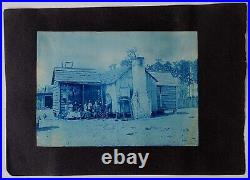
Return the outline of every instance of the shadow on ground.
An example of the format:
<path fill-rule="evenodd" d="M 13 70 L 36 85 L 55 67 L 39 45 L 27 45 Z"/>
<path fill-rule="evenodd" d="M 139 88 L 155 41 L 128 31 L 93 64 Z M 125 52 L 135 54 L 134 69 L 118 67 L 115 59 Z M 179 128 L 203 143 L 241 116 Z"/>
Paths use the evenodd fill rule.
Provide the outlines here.
<path fill-rule="evenodd" d="M 180 111 L 182 112 L 167 112 L 156 114 L 155 114 L 150 118 L 155 118 L 160 117 L 174 115 L 185 115 L 190 113 L 186 112 Z"/>
<path fill-rule="evenodd" d="M 182 115 L 183 114 L 190 114 L 187 112 L 177 112 L 176 114 Z"/>
<path fill-rule="evenodd" d="M 50 126 L 48 127 L 38 127 L 37 130 L 40 131 L 47 131 L 59 128 L 58 126 Z"/>

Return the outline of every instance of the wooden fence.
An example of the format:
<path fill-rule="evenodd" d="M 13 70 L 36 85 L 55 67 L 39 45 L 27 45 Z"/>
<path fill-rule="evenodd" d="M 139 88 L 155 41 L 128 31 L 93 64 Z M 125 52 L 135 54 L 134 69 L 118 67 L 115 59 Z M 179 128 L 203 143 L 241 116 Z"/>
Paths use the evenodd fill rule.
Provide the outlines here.
<path fill-rule="evenodd" d="M 181 98 L 177 100 L 177 107 L 180 108 L 185 108 L 198 107 L 198 97 L 186 97 L 188 98 L 183 99 L 185 98 Z"/>

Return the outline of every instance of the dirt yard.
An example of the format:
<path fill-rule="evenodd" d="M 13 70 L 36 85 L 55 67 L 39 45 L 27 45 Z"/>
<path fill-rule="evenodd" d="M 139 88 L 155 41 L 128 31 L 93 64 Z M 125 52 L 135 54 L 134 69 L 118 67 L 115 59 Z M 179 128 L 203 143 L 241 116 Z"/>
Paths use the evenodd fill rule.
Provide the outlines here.
<path fill-rule="evenodd" d="M 37 145 L 40 146 L 52 147 L 75 146 L 198 146 L 198 108 L 190 108 L 188 109 L 179 109 L 176 114 L 172 114 L 159 117 L 135 120 L 131 120 L 125 121 L 113 119 L 102 119 L 80 120 L 62 120 L 54 118 L 51 110 L 37 111 L 37 117 L 40 117 L 40 125 L 37 129 Z"/>

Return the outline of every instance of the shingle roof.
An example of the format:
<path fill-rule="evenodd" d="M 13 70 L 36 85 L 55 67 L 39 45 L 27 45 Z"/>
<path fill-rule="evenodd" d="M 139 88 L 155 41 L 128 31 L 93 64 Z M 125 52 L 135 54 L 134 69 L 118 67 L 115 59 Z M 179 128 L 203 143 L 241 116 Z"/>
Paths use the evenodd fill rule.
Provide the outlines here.
<path fill-rule="evenodd" d="M 131 69 L 131 67 L 121 66 L 123 67 L 118 67 L 114 69 L 107 71 L 103 73 L 98 73 L 95 69 L 81 68 L 69 68 L 55 67 L 53 72 L 52 83 L 53 85 L 55 80 L 56 81 L 61 82 L 66 82 L 85 83 L 95 83 L 110 84 L 114 83 L 126 73 Z M 152 75 L 152 72 L 149 72 L 145 70 L 146 72 L 147 73 L 151 75 L 157 82 L 158 80 L 156 77 Z"/>
<path fill-rule="evenodd" d="M 101 74 L 101 79 L 102 83 L 107 84 L 111 84 L 115 82 L 120 78 L 127 72 L 129 72 L 127 71 L 132 68 L 127 67 L 118 67 L 114 69 L 113 69 Z"/>
<path fill-rule="evenodd" d="M 69 82 L 86 83 L 101 83 L 100 76 L 100 75 L 95 69 L 79 68 L 65 68 L 57 67 L 55 68 L 54 68 L 52 80 L 52 84 L 55 82 L 53 81 L 65 82 Z"/>
<path fill-rule="evenodd" d="M 173 85 L 178 86 L 179 82 L 178 78 L 176 78 L 171 75 L 171 73 L 154 72 L 149 72 L 158 82 L 155 84 L 160 85 Z"/>

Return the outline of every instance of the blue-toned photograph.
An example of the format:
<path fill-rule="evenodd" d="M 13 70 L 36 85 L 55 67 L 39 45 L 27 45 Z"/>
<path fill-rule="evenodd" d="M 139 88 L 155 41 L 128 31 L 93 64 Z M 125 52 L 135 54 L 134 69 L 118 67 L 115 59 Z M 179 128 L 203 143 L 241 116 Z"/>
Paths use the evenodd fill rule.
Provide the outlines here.
<path fill-rule="evenodd" d="M 36 105 L 36 132 L 37 146 L 46 147 L 71 147 L 92 146 L 96 147 L 109 146 L 199 146 L 198 120 L 198 33 L 194 31 L 156 31 L 92 32 L 63 32 L 37 31 L 37 82 Z"/>

